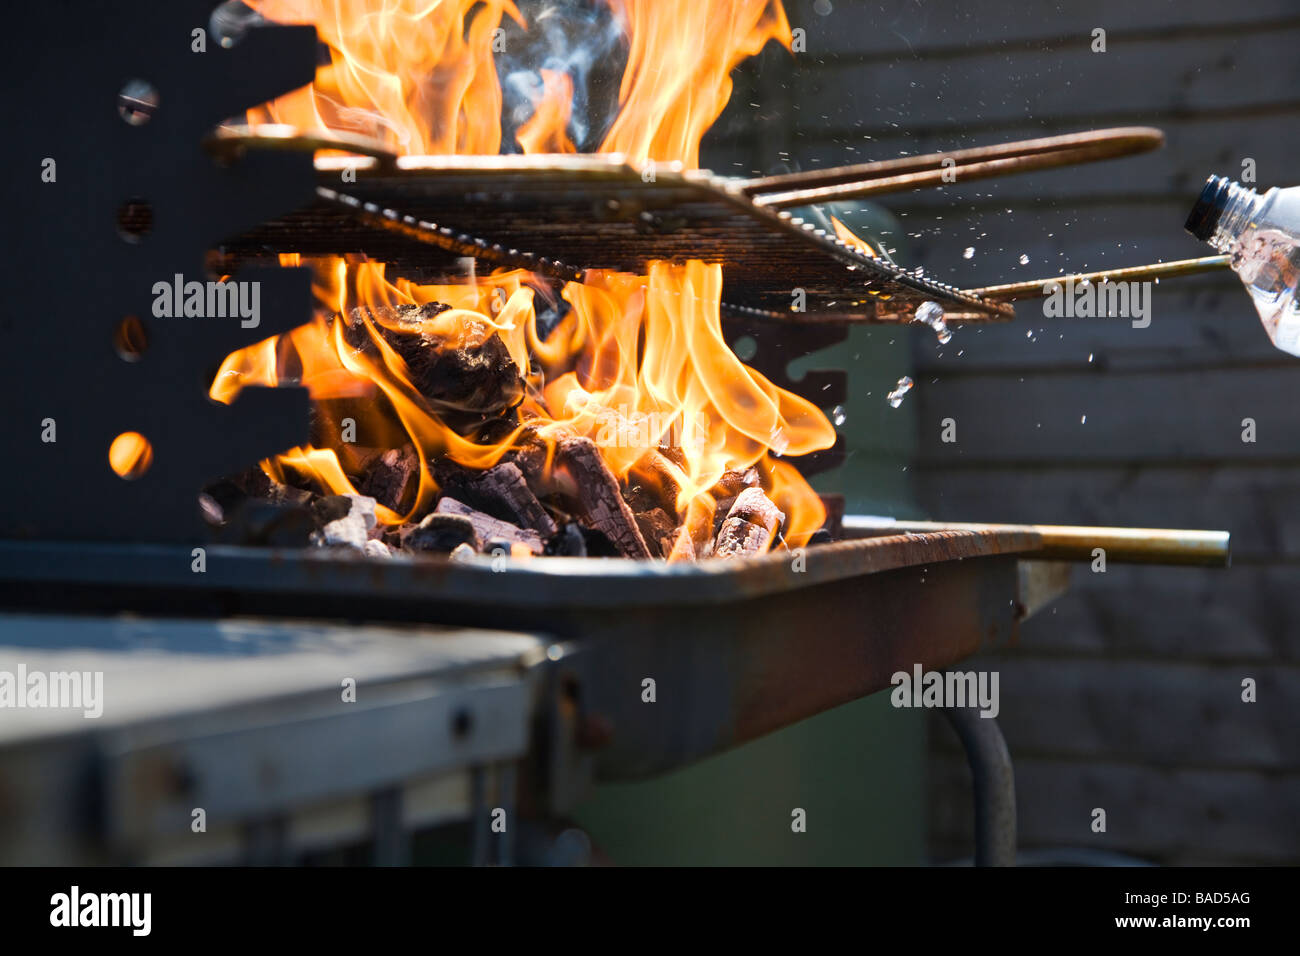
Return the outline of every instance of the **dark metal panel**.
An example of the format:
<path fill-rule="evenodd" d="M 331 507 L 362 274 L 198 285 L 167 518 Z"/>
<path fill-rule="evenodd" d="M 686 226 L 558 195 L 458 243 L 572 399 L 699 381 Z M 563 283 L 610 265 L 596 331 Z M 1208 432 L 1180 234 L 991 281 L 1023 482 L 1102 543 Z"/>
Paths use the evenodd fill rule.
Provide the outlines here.
<path fill-rule="evenodd" d="M 356 626 L 302 621 L 159 619 L 0 614 L 0 671 L 99 674 L 96 719 L 84 718 L 85 707 L 10 709 L 0 727 L 0 860 L 10 863 L 150 859 L 161 851 L 192 859 L 219 855 L 220 834 L 265 835 L 286 854 L 299 839 L 287 823 L 294 812 L 367 797 L 472 766 L 523 759 L 529 750 L 546 642 L 536 636 L 487 630 Z M 196 837 L 191 830 L 193 808 L 203 808 L 207 830 Z M 355 681 L 352 699 L 343 697 L 342 678 Z"/>
<path fill-rule="evenodd" d="M 216 463 L 241 465 L 306 440 L 306 398 L 287 391 L 270 398 L 245 397 L 228 409 L 206 398 L 211 374 L 232 345 L 248 344 L 269 334 L 272 307 L 278 322 L 296 325 L 309 320 L 311 299 L 302 280 L 291 295 L 281 278 L 262 304 L 269 321 L 258 328 L 240 328 L 240 318 L 154 318 L 154 284 L 181 276 L 206 282 L 204 253 L 221 237 L 311 200 L 314 178 L 310 155 L 258 155 L 226 167 L 214 162 L 199 145 L 211 127 L 247 106 L 310 81 L 315 70 L 315 30 L 309 26 L 254 29 L 230 50 L 206 33 L 204 52 L 194 51 L 192 30 L 207 30 L 212 3 L 201 0 L 157 0 L 127 4 L 43 0 L 6 10 L 5 90 L 12 103 L 21 103 L 21 134 L 0 156 L 0 189 L 7 222 L 0 277 L 5 296 L 0 311 L 0 368 L 8 406 L 3 425 L 7 465 L 0 473 L 0 537 L 177 541 L 197 537 L 201 528 L 195 497 Z M 140 431 L 154 446 L 154 465 L 142 478 L 124 482 L 108 468 L 108 447 L 124 431 Z M 131 79 L 152 83 L 159 100 L 148 122 L 132 126 L 118 113 L 118 94 Z M 139 361 L 127 362 L 114 353 L 114 331 L 128 314 L 144 322 L 149 344 Z M 149 203 L 149 230 L 130 241 L 119 233 L 119 210 L 129 201 Z M 46 419 L 55 422 L 55 442 L 41 440 Z"/>
<path fill-rule="evenodd" d="M 577 678 L 583 706 L 609 728 L 609 745 L 597 754 L 597 777 L 607 780 L 640 778 L 662 772 L 759 737 L 830 708 L 889 687 L 891 674 L 920 664 L 929 671 L 947 667 L 983 648 L 1003 646 L 1014 638 L 1018 619 L 1016 561 L 1009 557 L 984 557 L 902 569 L 853 579 L 842 579 L 785 594 L 757 597 L 705 611 L 676 607 L 630 609 L 617 617 L 606 615 L 604 635 L 578 648 L 571 666 Z M 642 680 L 654 679 L 658 699 L 652 704 L 642 701 Z"/>

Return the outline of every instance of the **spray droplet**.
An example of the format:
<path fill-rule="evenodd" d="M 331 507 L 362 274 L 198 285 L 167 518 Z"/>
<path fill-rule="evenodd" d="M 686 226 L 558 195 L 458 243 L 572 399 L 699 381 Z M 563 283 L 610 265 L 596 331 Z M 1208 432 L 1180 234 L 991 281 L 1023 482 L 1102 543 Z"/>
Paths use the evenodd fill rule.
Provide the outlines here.
<path fill-rule="evenodd" d="M 973 258 L 975 251 L 974 247 L 966 247 L 963 252 L 963 258 L 968 260 Z"/>
<path fill-rule="evenodd" d="M 1030 261 L 1027 254 L 1022 254 L 1019 258 L 1019 263 L 1022 265 L 1027 265 Z"/>
<path fill-rule="evenodd" d="M 1081 424 L 1086 424 L 1087 417 L 1085 413 L 1081 418 Z"/>
<path fill-rule="evenodd" d="M 847 417 L 843 406 L 837 405 L 832 409 L 832 420 L 836 426 L 842 426 L 845 422 Z"/>
<path fill-rule="evenodd" d="M 930 327 L 934 331 L 940 344 L 946 344 L 952 339 L 952 333 L 945 323 L 943 309 L 936 303 L 932 301 L 927 301 L 919 304 L 912 320 Z"/>
<path fill-rule="evenodd" d="M 904 376 L 899 379 L 895 388 L 887 394 L 886 398 L 891 407 L 897 408 L 901 406 L 904 396 L 913 388 L 914 384 L 913 380 L 909 376 Z"/>

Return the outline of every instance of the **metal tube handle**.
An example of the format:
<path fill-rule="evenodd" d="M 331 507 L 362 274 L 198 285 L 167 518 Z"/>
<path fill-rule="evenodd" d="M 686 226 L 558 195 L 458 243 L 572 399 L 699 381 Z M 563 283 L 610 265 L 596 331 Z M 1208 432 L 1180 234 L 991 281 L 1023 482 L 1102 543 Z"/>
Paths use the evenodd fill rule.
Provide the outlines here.
<path fill-rule="evenodd" d="M 1016 525 L 897 520 L 885 517 L 865 516 L 845 516 L 844 530 L 852 537 L 867 537 L 879 534 L 922 533 L 949 530 L 984 532 L 998 531 L 1035 533 L 1040 537 L 1043 549 L 1034 556 L 1049 559 L 1073 561 L 1091 561 L 1097 548 L 1104 550 L 1107 561 L 1175 565 L 1228 566 L 1230 559 L 1230 533 L 1225 531 L 1045 525 Z"/>
<path fill-rule="evenodd" d="M 736 188 L 758 205 L 778 209 L 878 195 L 921 187 L 935 186 L 1114 158 L 1149 151 L 1162 146 L 1165 138 L 1160 130 L 1147 127 L 1122 127 L 971 148 L 827 169 L 788 174 L 744 181 Z"/>

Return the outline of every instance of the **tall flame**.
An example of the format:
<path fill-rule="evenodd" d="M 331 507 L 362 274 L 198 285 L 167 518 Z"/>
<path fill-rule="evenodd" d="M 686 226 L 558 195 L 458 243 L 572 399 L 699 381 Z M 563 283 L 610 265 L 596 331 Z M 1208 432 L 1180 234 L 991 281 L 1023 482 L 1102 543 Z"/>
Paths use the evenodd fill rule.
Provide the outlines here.
<path fill-rule="evenodd" d="M 500 148 L 502 95 L 495 68 L 493 45 L 500 40 L 503 18 L 509 17 L 523 26 L 523 18 L 512 0 L 248 0 L 250 7 L 276 22 L 314 24 L 321 39 L 329 46 L 331 63 L 318 69 L 314 83 L 249 111 L 249 122 L 285 122 L 300 128 L 363 134 L 383 142 L 400 154 L 496 154 Z"/>
<path fill-rule="evenodd" d="M 515 137 L 525 153 L 574 153 L 576 149 L 566 132 L 570 114 L 573 91 L 571 78 L 565 73 L 544 69 L 540 73 L 543 79 L 543 95 L 531 118 L 522 124 Z"/>
<path fill-rule="evenodd" d="M 599 151 L 625 153 L 633 160 L 681 161 L 688 168 L 698 167 L 700 139 L 725 108 L 733 87 L 730 74 L 740 61 L 759 52 L 770 38 L 791 47 L 792 31 L 779 0 L 708 0 L 668 3 L 658 0 L 609 0 L 627 20 L 630 38 L 629 56 L 620 91 L 621 110 Z"/>
<path fill-rule="evenodd" d="M 786 515 L 784 541 L 801 546 L 826 519 L 822 502 L 784 457 L 803 455 L 833 445 L 835 430 L 817 406 L 779 387 L 741 361 L 726 344 L 721 325 L 722 266 L 649 261 L 642 275 L 592 270 L 562 288 L 560 306 L 547 280 L 516 269 L 440 286 L 386 278 L 384 265 L 360 257 L 307 259 L 281 255 L 283 266 L 311 265 L 318 310 L 313 323 L 235 352 L 225 360 L 210 390 L 213 399 L 230 403 L 246 385 L 302 384 L 315 402 L 351 401 L 386 448 L 410 443 L 419 459 L 419 488 L 405 514 L 380 507 L 379 520 L 392 525 L 425 514 L 438 494 L 431 463 L 443 458 L 483 469 L 523 446 L 545 446 L 548 475 L 557 442 L 577 435 L 592 439 L 613 474 L 629 489 L 647 489 L 680 526 L 672 554 L 680 558 L 711 538 L 723 475 L 752 468 L 769 496 Z M 400 153 L 497 153 L 501 146 L 501 92 L 493 59 L 507 19 L 527 27 L 512 0 L 247 0 L 270 20 L 314 23 L 332 58 L 310 86 L 251 111 L 249 120 L 371 135 Z M 620 107 L 599 148 L 639 161 L 675 160 L 696 167 L 701 138 L 731 97 L 730 70 L 773 38 L 789 47 L 792 33 L 779 0 L 604 0 L 627 32 L 627 62 L 619 93 Z M 395 342 L 407 334 L 443 349 L 504 353 L 523 381 L 518 406 L 495 418 L 491 433 L 448 420 L 455 414 L 421 391 Z M 573 152 L 567 129 L 574 100 L 573 76 L 550 69 L 539 71 L 540 96 L 515 137 L 524 152 Z M 262 465 L 277 480 L 306 476 L 333 493 L 350 493 L 360 468 L 354 449 L 337 434 L 316 435 L 326 447 L 298 447 Z M 535 306 L 539 294 L 563 316 L 546 330 Z"/>
<path fill-rule="evenodd" d="M 247 0 L 261 15 L 278 22 L 314 24 L 330 51 L 330 64 L 319 69 L 313 84 L 249 111 L 249 123 L 280 122 L 301 128 L 364 134 L 381 141 L 400 154 L 496 154 L 501 148 L 502 93 L 493 56 L 502 46 L 506 19 L 526 27 L 523 15 L 512 0 Z M 725 107 L 733 89 L 730 71 L 773 39 L 790 48 L 793 35 L 780 0 L 604 0 L 624 27 L 629 50 L 619 92 L 619 110 L 598 151 L 624 153 L 633 161 L 679 161 L 689 168 L 698 167 L 700 140 Z M 526 152 L 572 152 L 566 129 L 573 98 L 572 77 L 555 71 L 539 70 L 544 92 L 519 140 Z"/>

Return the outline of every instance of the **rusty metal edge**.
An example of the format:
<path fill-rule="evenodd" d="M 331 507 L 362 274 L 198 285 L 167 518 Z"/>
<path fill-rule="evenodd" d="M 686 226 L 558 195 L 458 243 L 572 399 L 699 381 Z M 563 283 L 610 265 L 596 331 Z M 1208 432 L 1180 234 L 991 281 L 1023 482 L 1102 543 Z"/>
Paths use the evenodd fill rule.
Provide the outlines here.
<path fill-rule="evenodd" d="M 0 594 L 9 586 L 11 597 L 20 597 L 22 587 L 40 585 L 64 588 L 123 589 L 123 595 L 146 587 L 203 593 L 236 591 L 242 594 L 318 596 L 339 599 L 354 596 L 374 605 L 384 601 L 480 603 L 518 608 L 602 608 L 664 604 L 706 606 L 756 598 L 897 569 L 994 555 L 1037 554 L 1043 546 L 1039 535 L 1017 531 L 946 531 L 845 541 L 751 558 L 668 564 L 649 560 L 573 558 L 497 559 L 483 555 L 459 562 L 440 557 L 400 557 L 378 559 L 323 549 L 284 550 L 214 545 L 205 547 L 206 571 L 194 574 L 192 549 L 187 546 L 136 545 L 129 548 L 95 543 L 0 542 Z"/>

